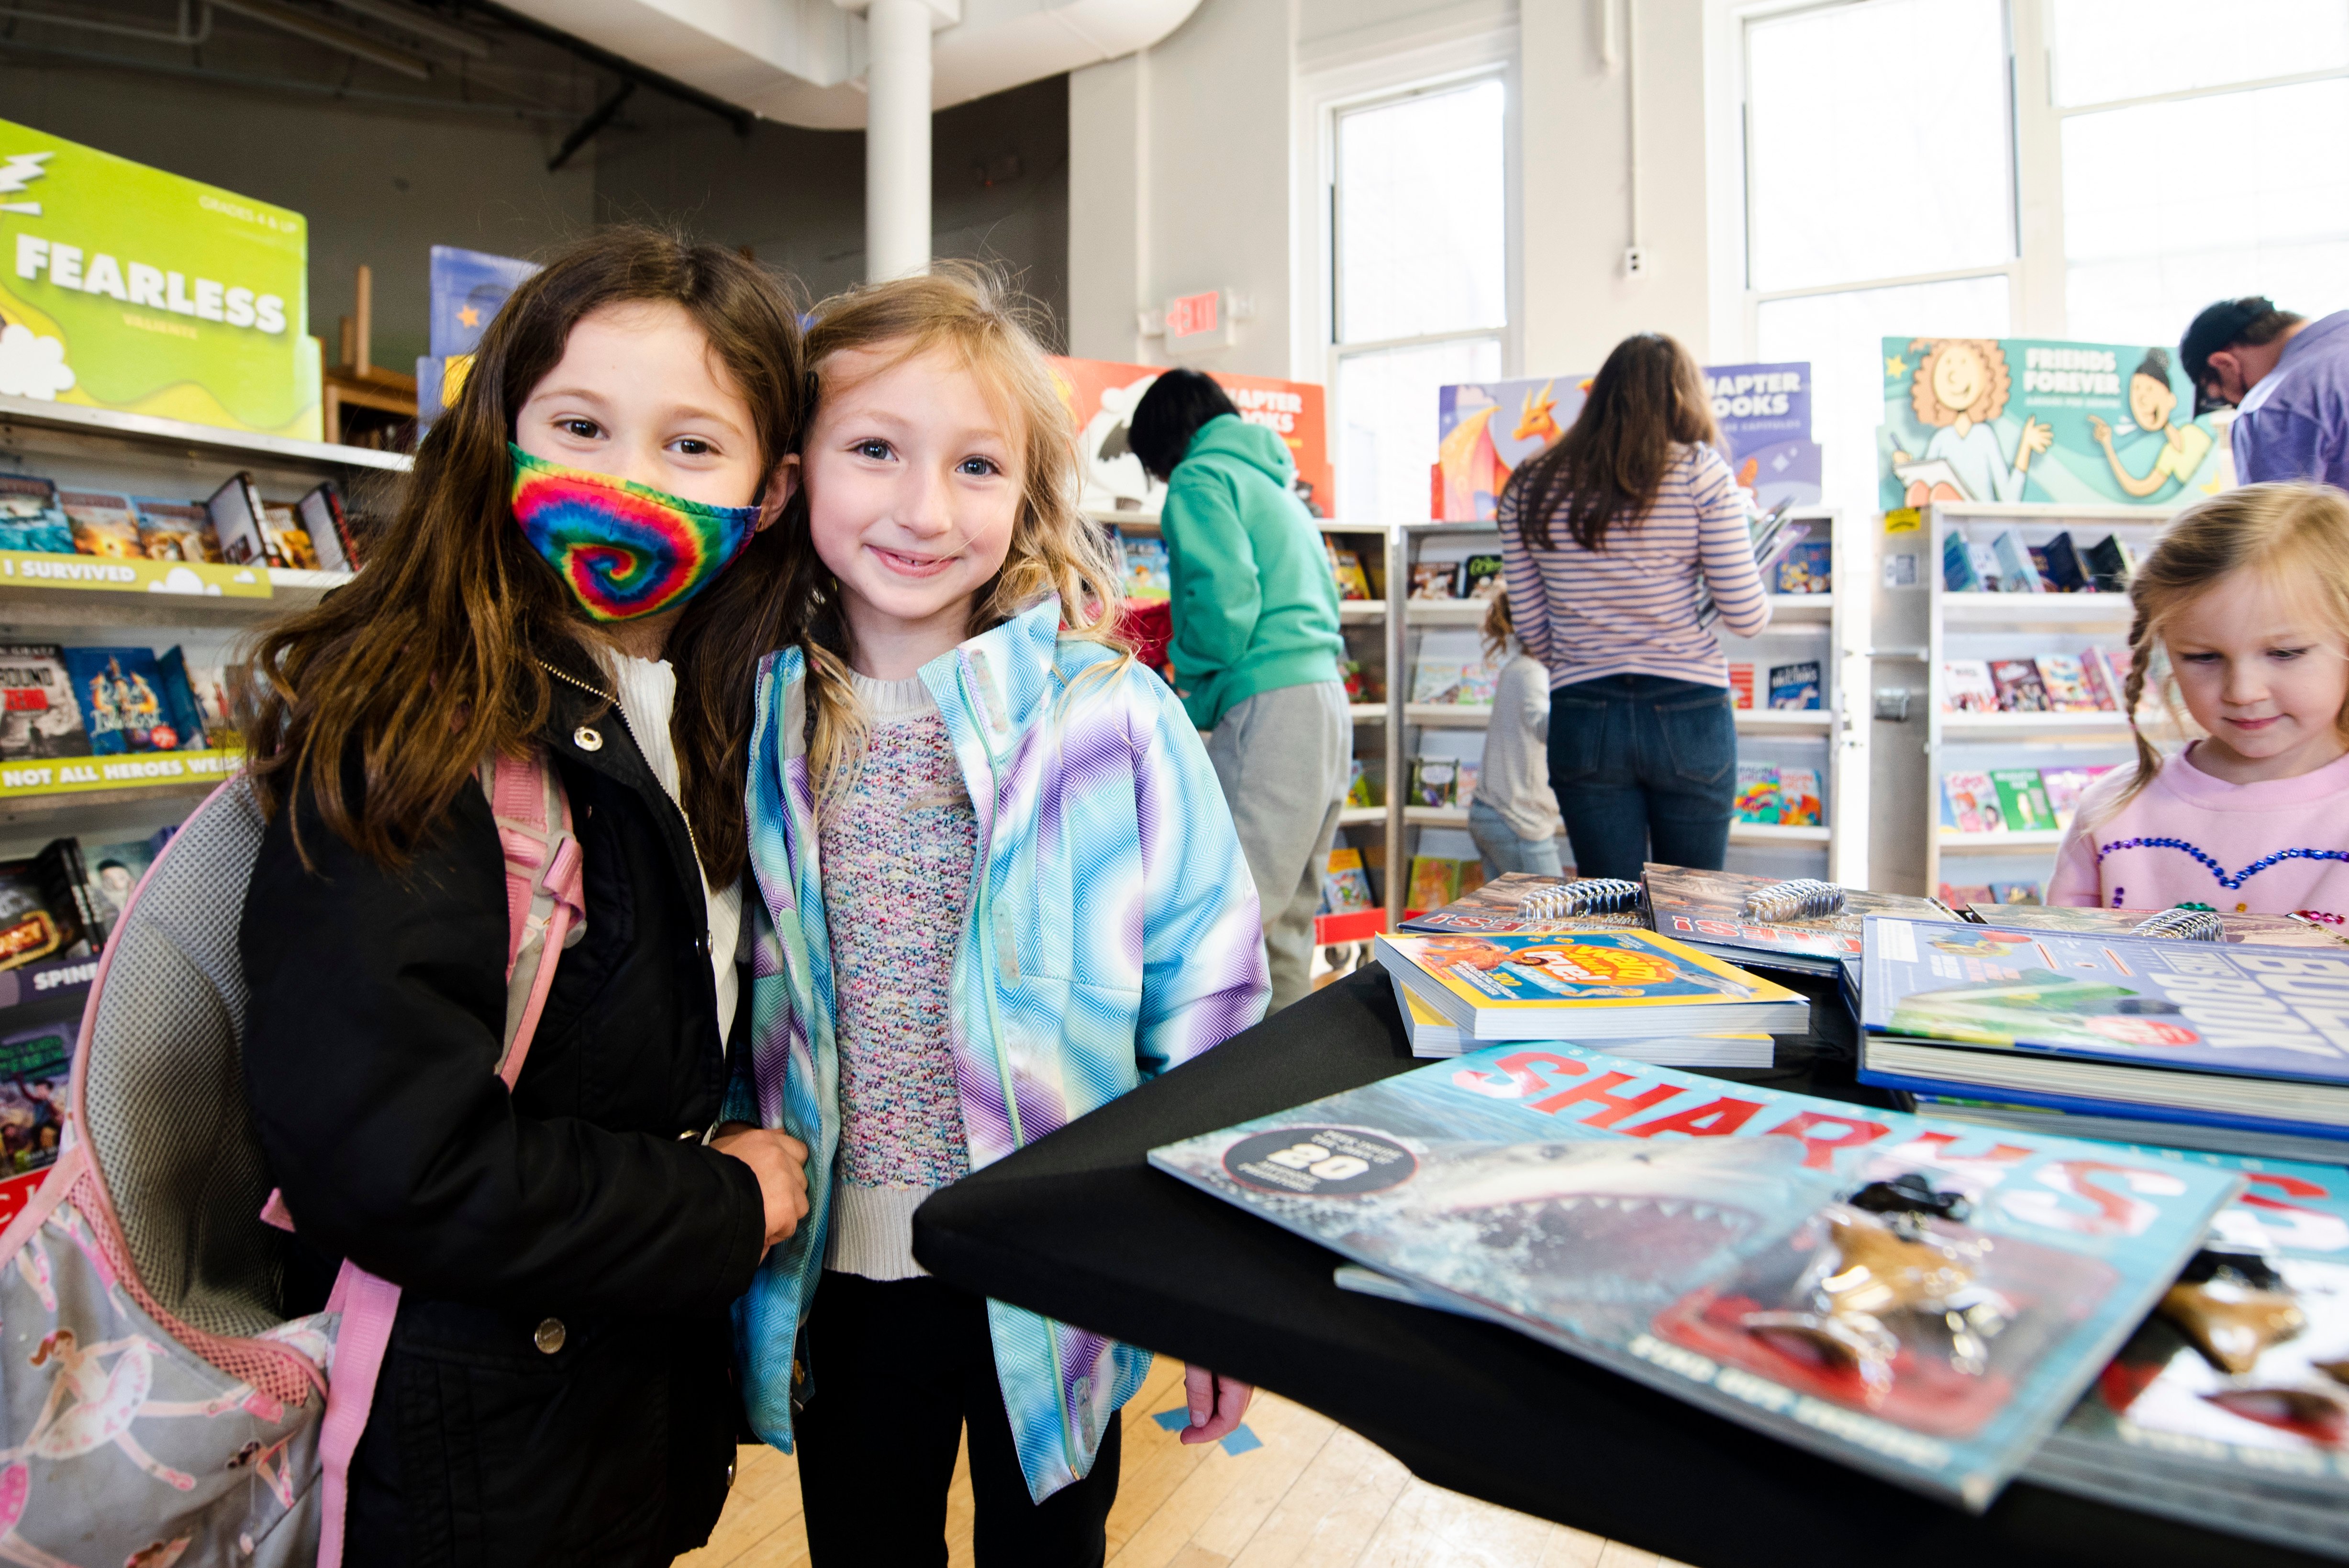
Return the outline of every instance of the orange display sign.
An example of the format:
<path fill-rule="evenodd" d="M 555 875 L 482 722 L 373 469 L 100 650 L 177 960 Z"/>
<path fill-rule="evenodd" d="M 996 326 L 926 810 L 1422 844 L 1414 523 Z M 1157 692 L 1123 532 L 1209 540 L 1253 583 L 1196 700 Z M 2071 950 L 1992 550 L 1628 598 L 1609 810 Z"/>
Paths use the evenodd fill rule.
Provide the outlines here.
<path fill-rule="evenodd" d="M 1164 367 L 1059 356 L 1050 360 L 1056 382 L 1078 433 L 1084 470 L 1083 505 L 1088 511 L 1158 513 L 1164 488 L 1149 476 L 1128 445 L 1127 433 L 1132 411 Z M 1324 387 L 1317 384 L 1216 372 L 1208 373 L 1232 399 L 1242 419 L 1269 428 L 1283 439 L 1297 468 L 1296 490 L 1314 516 L 1330 516 L 1335 489 L 1328 446 Z"/>

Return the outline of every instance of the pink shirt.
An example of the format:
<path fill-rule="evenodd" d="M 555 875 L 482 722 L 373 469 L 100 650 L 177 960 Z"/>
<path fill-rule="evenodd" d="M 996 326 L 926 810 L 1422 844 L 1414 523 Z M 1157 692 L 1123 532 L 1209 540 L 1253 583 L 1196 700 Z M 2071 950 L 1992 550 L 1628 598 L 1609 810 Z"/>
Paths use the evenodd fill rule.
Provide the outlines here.
<path fill-rule="evenodd" d="M 2240 785 L 2227 783 L 2193 767 L 2190 752 L 2169 758 L 2155 779 L 2116 815 L 2110 807 L 2133 777 L 2133 769 L 2116 769 L 2084 793 L 2074 824 L 2057 854 L 2047 899 L 2053 904 L 2155 909 L 2198 902 L 2225 913 L 2313 913 L 2334 924 L 2349 924 L 2349 756 L 2299 777 Z"/>

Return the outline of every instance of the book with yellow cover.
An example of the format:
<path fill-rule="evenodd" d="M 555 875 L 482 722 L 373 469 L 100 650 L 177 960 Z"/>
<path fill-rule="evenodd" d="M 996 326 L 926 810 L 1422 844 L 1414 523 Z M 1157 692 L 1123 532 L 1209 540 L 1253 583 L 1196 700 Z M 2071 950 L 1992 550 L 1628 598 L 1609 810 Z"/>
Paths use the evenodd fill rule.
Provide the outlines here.
<path fill-rule="evenodd" d="M 1671 939 L 1640 930 L 1589 930 L 1552 934 L 1492 934 L 1375 937 L 1375 954 L 1403 986 L 1475 1040 L 1565 1039 L 1593 1041 L 1656 1037 L 1680 1030 L 1800 1033 L 1808 1028 L 1809 1001 L 1801 995 Z"/>
<path fill-rule="evenodd" d="M 1765 1068 L 1773 1066 L 1775 1043 L 1767 1033 L 1723 1032 L 1648 1039 L 1610 1041 L 1611 1054 L 1656 1065 L 1690 1068 Z M 1394 987 L 1414 1057 L 1426 1058 L 1455 1057 L 1475 1047 L 1475 1042 L 1464 1039 L 1460 1029 L 1395 982 Z"/>

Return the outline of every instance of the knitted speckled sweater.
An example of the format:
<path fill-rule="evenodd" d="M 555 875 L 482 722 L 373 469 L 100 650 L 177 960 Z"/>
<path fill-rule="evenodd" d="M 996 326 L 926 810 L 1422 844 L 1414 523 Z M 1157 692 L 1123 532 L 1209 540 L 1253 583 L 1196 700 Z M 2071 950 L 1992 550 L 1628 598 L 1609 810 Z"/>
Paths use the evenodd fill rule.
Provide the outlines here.
<path fill-rule="evenodd" d="M 941 717 L 919 677 L 886 683 L 854 675 L 854 690 L 873 725 L 855 781 L 843 801 L 819 810 L 820 859 L 835 975 L 843 1127 L 825 1266 L 880 1281 L 924 1274 L 911 1253 L 911 1214 L 929 1192 L 969 1172 L 968 1146 L 949 1032 L 950 980 L 977 847 L 977 822 Z"/>

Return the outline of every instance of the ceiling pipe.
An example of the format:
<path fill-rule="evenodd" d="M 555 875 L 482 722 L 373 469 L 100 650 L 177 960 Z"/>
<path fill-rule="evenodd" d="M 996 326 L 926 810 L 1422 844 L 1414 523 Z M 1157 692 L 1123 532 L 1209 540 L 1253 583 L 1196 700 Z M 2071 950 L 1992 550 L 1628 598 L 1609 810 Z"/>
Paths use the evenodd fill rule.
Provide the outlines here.
<path fill-rule="evenodd" d="M 931 258 L 931 33 L 936 15 L 926 0 L 869 0 L 867 10 L 866 259 L 867 281 L 878 282 L 926 272 Z"/>

